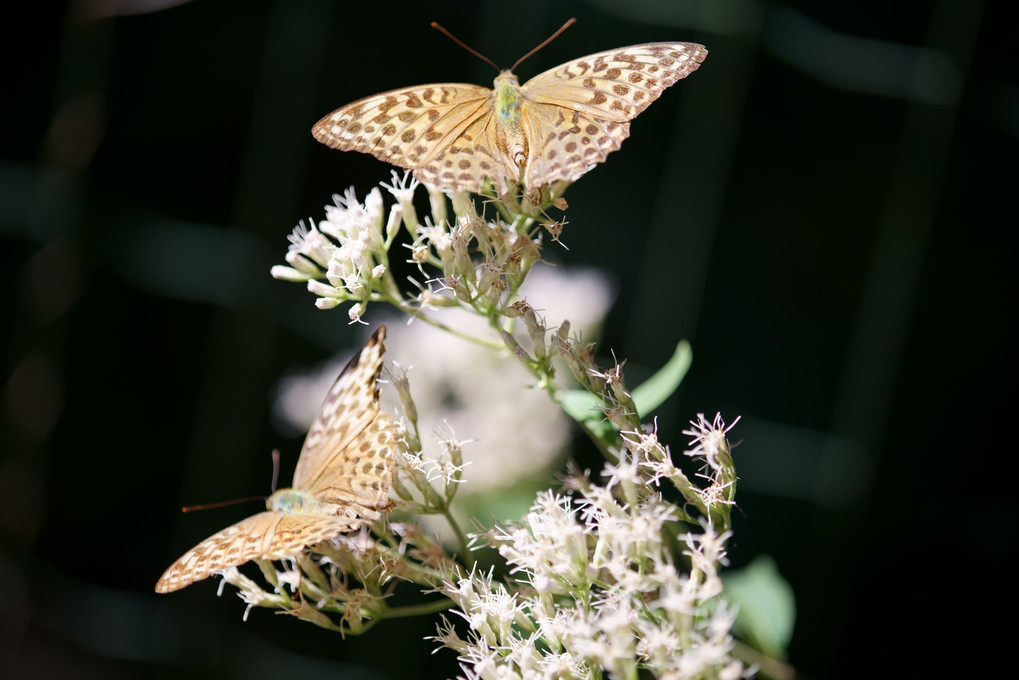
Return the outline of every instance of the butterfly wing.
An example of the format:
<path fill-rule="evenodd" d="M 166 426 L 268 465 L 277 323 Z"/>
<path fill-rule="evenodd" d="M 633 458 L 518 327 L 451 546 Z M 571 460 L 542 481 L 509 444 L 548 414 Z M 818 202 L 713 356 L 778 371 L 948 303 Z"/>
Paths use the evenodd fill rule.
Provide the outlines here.
<path fill-rule="evenodd" d="M 529 151 L 524 176 L 524 185 L 530 188 L 536 188 L 560 181 L 574 181 L 589 170 L 594 165 L 605 161 L 609 153 L 618 149 L 629 134 L 629 123 L 609 121 L 562 107 L 531 103 L 524 101 L 523 110 L 530 120 L 526 130 Z"/>
<path fill-rule="evenodd" d="M 629 136 L 629 122 L 660 96 L 665 89 L 696 70 L 708 53 L 703 46 L 691 43 L 649 43 L 606 51 L 571 61 L 536 76 L 523 85 L 523 118 L 527 121 L 528 161 L 525 170 L 525 185 L 534 188 L 562 180 L 574 180 L 594 164 L 603 162 Z"/>
<path fill-rule="evenodd" d="M 370 338 L 357 356 L 352 358 L 333 385 L 306 438 L 294 475 L 294 489 L 311 493 L 318 500 L 329 503 L 355 504 L 354 514 L 362 514 L 356 505 L 384 506 L 388 497 L 394 442 L 392 423 L 387 414 L 380 411 L 378 381 L 385 349 L 385 327 L 381 326 Z"/>
<path fill-rule="evenodd" d="M 176 591 L 221 570 L 240 565 L 254 559 L 278 559 L 296 554 L 304 548 L 333 538 L 362 524 L 363 520 L 345 517 L 319 516 L 304 514 L 285 514 L 273 511 L 266 511 L 247 518 L 203 540 L 177 560 L 166 570 L 155 586 L 156 593 L 166 593 Z"/>
<path fill-rule="evenodd" d="M 374 520 L 390 505 L 389 492 L 392 481 L 395 445 L 392 422 L 385 412 L 379 411 L 375 418 L 313 481 L 307 489 L 317 500 L 343 506 L 343 512 L 349 516 Z"/>
<path fill-rule="evenodd" d="M 419 180 L 447 189 L 479 191 L 486 172 L 484 165 L 497 166 L 500 158 L 491 130 L 492 108 L 492 90 L 477 85 L 449 83 L 403 88 L 362 99 L 335 110 L 313 126 L 312 133 L 317 140 L 333 148 L 368 153 L 388 163 L 412 170 Z"/>
<path fill-rule="evenodd" d="M 480 193 L 487 178 L 501 192 L 520 179 L 520 170 L 506 147 L 505 136 L 499 134 L 490 99 L 467 123 L 437 142 L 439 151 L 425 164 L 414 170 L 414 174 L 420 181 L 454 191 L 469 191 Z"/>

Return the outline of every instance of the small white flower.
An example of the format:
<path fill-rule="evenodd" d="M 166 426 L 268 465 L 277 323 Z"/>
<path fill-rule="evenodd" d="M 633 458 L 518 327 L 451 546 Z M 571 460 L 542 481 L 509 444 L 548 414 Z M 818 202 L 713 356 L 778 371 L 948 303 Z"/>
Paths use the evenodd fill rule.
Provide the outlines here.
<path fill-rule="evenodd" d="M 390 242 L 399 230 L 401 223 L 406 225 L 409 233 L 414 234 L 417 226 L 416 219 L 416 215 L 412 213 L 407 213 L 401 204 L 396 204 L 391 207 L 385 229 L 385 235 L 387 242 Z M 413 203 L 410 207 L 413 208 Z"/>
<path fill-rule="evenodd" d="M 623 448 L 618 453 L 618 461 L 615 463 L 607 463 L 602 474 L 607 480 L 606 487 L 610 489 L 618 485 L 626 483 L 631 484 L 642 484 L 643 482 L 640 473 L 640 466 L 636 455 L 626 455 L 630 452 Z"/>
<path fill-rule="evenodd" d="M 667 625 L 663 627 L 657 626 L 646 620 L 640 620 L 638 624 L 639 628 L 638 641 L 635 649 L 640 657 L 657 665 L 663 665 L 669 662 L 670 658 L 682 650 L 682 644 L 678 632 L 672 627 Z"/>
<path fill-rule="evenodd" d="M 361 323 L 368 326 L 367 322 L 362 321 L 362 316 L 366 308 L 365 303 L 357 303 L 348 310 L 348 315 L 351 324 L 356 323 Z"/>
<path fill-rule="evenodd" d="M 670 614 L 687 616 L 696 613 L 699 603 L 698 599 L 699 583 L 685 574 L 678 575 L 661 589 L 659 599 L 651 604 L 651 606 L 660 607 Z"/>
<path fill-rule="evenodd" d="M 286 257 L 287 262 L 297 270 L 313 275 L 320 274 L 327 264 L 335 247 L 333 243 L 328 239 L 313 226 L 307 227 L 303 219 L 287 238 L 291 242 Z"/>
<path fill-rule="evenodd" d="M 655 417 L 653 427 L 648 427 L 643 431 L 638 431 L 622 432 L 621 434 L 628 448 L 633 452 L 641 455 L 646 458 L 651 457 L 652 453 L 661 451 L 663 447 L 659 441 L 658 434 L 657 417 Z"/>
<path fill-rule="evenodd" d="M 683 552 L 692 559 L 692 568 L 707 572 L 713 572 L 717 571 L 716 565 L 728 566 L 728 561 L 726 550 L 726 543 L 733 533 L 730 529 L 718 535 L 709 521 L 702 521 L 703 532 L 696 534 L 691 532 L 681 536 L 689 549 Z"/>
<path fill-rule="evenodd" d="M 299 569 L 295 566 L 292 568 L 277 572 L 277 579 L 281 587 L 289 587 L 290 591 L 295 593 L 300 585 L 302 575 Z"/>
<path fill-rule="evenodd" d="M 727 432 L 738 423 L 739 417 L 731 424 L 727 426 L 719 413 L 710 423 L 702 414 L 698 414 L 698 421 L 691 421 L 692 429 L 684 430 L 682 434 L 686 434 L 694 438 L 688 443 L 694 447 L 683 454 L 690 457 L 704 457 L 711 468 L 717 471 L 722 468 L 721 457 L 729 458 L 729 447 L 726 437 Z"/>
<path fill-rule="evenodd" d="M 316 308 L 320 309 L 325 310 L 334 308 L 339 305 L 340 300 L 332 298 L 320 298 L 315 301 Z"/>
<path fill-rule="evenodd" d="M 468 642 L 459 637 L 452 623 L 443 615 L 437 627 L 437 635 L 429 638 L 438 642 L 442 645 L 463 654 L 468 651 Z"/>
<path fill-rule="evenodd" d="M 381 186 L 389 191 L 400 204 L 410 203 L 417 188 L 420 184 L 409 171 L 405 171 L 402 176 L 397 171 L 392 170 L 392 184 L 381 183 Z"/>
<path fill-rule="evenodd" d="M 271 267 L 270 274 L 274 279 L 292 282 L 302 282 L 307 281 L 310 277 L 310 275 L 291 267 L 280 265 L 275 265 Z"/>
<path fill-rule="evenodd" d="M 712 478 L 708 478 L 710 482 L 708 486 L 698 492 L 705 504 L 709 508 L 716 505 L 735 505 L 735 500 L 730 497 L 729 489 L 735 483 L 735 479 L 720 485 Z"/>

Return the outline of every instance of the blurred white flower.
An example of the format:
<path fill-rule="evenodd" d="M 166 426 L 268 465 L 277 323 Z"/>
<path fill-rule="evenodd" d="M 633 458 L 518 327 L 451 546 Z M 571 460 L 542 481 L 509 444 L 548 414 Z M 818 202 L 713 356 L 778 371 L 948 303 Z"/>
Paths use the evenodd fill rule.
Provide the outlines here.
<path fill-rule="evenodd" d="M 522 390 L 532 379 L 522 367 L 498 353 L 422 323 L 398 324 L 391 320 L 372 317 L 371 321 L 388 322 L 387 355 L 406 369 L 419 420 L 425 455 L 437 459 L 443 454 L 443 433 L 451 431 L 471 442 L 463 448 L 462 494 L 484 494 L 514 485 L 519 479 L 538 476 L 564 452 L 571 436 L 569 422 L 560 409 L 551 407 L 547 393 Z M 594 270 L 539 266 L 532 269 L 520 295 L 551 302 L 545 310 L 537 310 L 550 319 L 561 319 L 569 314 L 572 327 L 587 337 L 595 337 L 614 295 L 605 277 Z M 353 350 L 346 350 L 321 367 L 286 377 L 279 382 L 273 409 L 274 415 L 296 431 L 305 431 L 318 411 L 331 384 Z M 490 329 L 477 316 L 452 308 L 433 313 L 444 324 L 482 338 L 490 335 Z M 398 397 L 394 389 L 382 387 L 383 408 L 397 414 Z M 526 342 L 526 331 L 521 327 L 517 339 Z"/>

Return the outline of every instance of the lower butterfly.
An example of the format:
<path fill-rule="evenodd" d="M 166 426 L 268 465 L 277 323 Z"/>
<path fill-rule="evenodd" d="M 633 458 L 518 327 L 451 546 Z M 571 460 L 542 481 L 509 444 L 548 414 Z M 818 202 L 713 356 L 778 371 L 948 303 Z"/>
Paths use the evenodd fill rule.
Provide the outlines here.
<path fill-rule="evenodd" d="M 202 541 L 170 566 L 155 585 L 156 592 L 165 593 L 175 591 L 224 569 L 240 565 L 252 559 L 274 560 L 295 555 L 307 547 L 329 540 L 378 519 L 389 504 L 395 445 L 394 427 L 388 415 L 380 410 L 378 382 L 384 352 L 385 326 L 374 333 L 357 356 L 351 359 L 333 385 L 305 440 L 295 472 L 292 488 L 277 490 L 266 500 L 267 510 L 247 518 Z"/>
<path fill-rule="evenodd" d="M 335 110 L 312 127 L 314 138 L 332 148 L 370 153 L 381 160 L 412 171 L 418 180 L 444 190 L 481 192 L 488 182 L 503 196 L 520 184 L 532 191 L 559 181 L 573 181 L 604 160 L 629 136 L 629 123 L 668 87 L 697 69 L 708 53 L 704 46 L 692 43 L 664 42 L 635 45 L 597 53 L 561 65 L 520 84 L 511 69 L 499 72 L 492 89 L 472 84 L 446 83 L 407 87 L 364 98 Z"/>

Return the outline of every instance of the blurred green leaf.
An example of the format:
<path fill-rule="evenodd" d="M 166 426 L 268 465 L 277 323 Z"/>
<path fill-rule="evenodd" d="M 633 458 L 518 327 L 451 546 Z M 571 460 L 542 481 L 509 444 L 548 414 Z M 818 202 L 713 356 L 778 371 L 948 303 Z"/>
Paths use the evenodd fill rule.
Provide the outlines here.
<path fill-rule="evenodd" d="M 786 648 L 791 638 L 795 621 L 795 600 L 793 592 L 787 581 L 780 575 L 773 559 L 767 555 L 755 558 L 746 568 L 723 574 L 726 599 L 738 606 L 739 610 L 735 626 L 742 639 L 772 657 L 784 658 Z"/>
<path fill-rule="evenodd" d="M 536 494 L 547 487 L 547 480 L 534 478 L 522 480 L 513 486 L 482 495 L 465 495 L 457 497 L 458 512 L 476 524 L 472 530 L 488 530 L 497 522 L 502 523 L 519 521 L 529 510 L 534 503 Z"/>
<path fill-rule="evenodd" d="M 611 440 L 615 430 L 613 424 L 606 419 L 602 410 L 604 404 L 601 398 L 583 390 L 565 390 L 560 392 L 558 396 L 560 405 L 566 414 L 579 423 L 601 440 L 607 442 Z"/>
<path fill-rule="evenodd" d="M 645 417 L 660 406 L 664 401 L 672 395 L 682 382 L 692 362 L 692 350 L 689 343 L 685 340 L 679 342 L 673 355 L 665 365 L 645 382 L 633 389 L 631 393 L 641 418 Z"/>
<path fill-rule="evenodd" d="M 688 342 L 681 340 L 669 361 L 658 371 L 646 381 L 631 392 L 639 414 L 642 418 L 653 411 L 675 392 L 685 376 L 692 362 L 692 351 Z M 584 390 L 564 390 L 559 393 L 559 402 L 565 413 L 583 425 L 602 441 L 609 442 L 615 433 L 615 426 L 605 418 L 602 409 L 604 404 L 601 398 Z"/>

